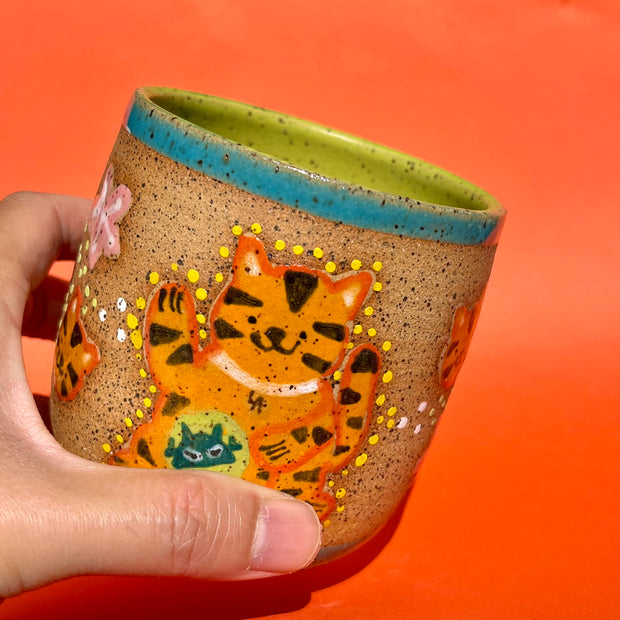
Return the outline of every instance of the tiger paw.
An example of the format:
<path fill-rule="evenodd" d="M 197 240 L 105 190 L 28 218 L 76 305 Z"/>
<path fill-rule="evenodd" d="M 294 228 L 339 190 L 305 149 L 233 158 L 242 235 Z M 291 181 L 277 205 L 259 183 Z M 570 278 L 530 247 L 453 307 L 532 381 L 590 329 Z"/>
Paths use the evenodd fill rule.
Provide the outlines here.
<path fill-rule="evenodd" d="M 376 348 L 370 344 L 363 344 L 352 351 L 345 366 L 337 396 L 336 423 L 336 435 L 333 459 L 335 469 L 342 467 L 350 460 L 366 436 L 370 420 L 381 363 L 379 354 Z"/>
<path fill-rule="evenodd" d="M 174 385 L 173 375 L 177 374 L 179 368 L 193 363 L 195 353 L 198 349 L 199 335 L 194 302 L 188 290 L 182 285 L 172 283 L 161 286 L 152 298 L 147 314 L 145 326 L 145 348 L 147 359 L 151 372 L 159 384 L 169 386 Z"/>
<path fill-rule="evenodd" d="M 282 472 L 297 468 L 302 465 L 321 452 L 333 449 L 333 443 L 335 434 L 331 414 L 323 419 L 315 419 L 314 423 L 305 425 L 301 424 L 290 425 L 285 429 L 269 429 L 269 433 L 261 432 L 255 433 L 250 442 L 251 449 L 256 462 L 268 470 L 276 470 Z"/>

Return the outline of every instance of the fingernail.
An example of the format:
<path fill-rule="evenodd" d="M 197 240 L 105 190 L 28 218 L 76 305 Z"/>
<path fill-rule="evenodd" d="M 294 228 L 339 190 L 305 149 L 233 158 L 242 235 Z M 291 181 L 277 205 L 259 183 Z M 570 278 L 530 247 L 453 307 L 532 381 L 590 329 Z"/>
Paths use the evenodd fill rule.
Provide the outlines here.
<path fill-rule="evenodd" d="M 289 499 L 263 500 L 260 510 L 255 534 L 251 560 L 249 568 L 253 570 L 277 573 L 289 573 L 305 567 L 314 559 L 320 547 L 321 539 L 321 527 L 315 511 L 307 504 L 298 500 Z"/>

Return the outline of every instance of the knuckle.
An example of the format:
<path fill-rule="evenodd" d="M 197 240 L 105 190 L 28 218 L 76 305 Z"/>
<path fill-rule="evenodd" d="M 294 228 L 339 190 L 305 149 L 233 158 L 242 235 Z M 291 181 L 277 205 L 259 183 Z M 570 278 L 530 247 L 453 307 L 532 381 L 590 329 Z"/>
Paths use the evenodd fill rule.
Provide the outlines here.
<path fill-rule="evenodd" d="M 0 203 L 3 207 L 12 206 L 18 206 L 27 203 L 33 197 L 33 192 L 27 191 L 17 191 L 11 193 L 4 197 Z"/>
<path fill-rule="evenodd" d="M 174 574 L 181 575 L 202 576 L 223 571 L 230 560 L 235 544 L 235 521 L 238 521 L 238 511 L 226 492 L 216 486 L 208 485 L 203 477 L 188 476 L 172 489 L 169 500 L 169 513 L 163 533 L 163 542 L 170 555 L 171 567 Z"/>

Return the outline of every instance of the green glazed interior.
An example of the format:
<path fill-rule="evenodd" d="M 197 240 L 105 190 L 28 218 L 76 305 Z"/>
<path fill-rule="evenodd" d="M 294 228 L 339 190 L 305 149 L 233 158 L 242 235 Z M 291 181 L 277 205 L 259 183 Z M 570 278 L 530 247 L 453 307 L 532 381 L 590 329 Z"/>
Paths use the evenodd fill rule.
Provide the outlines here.
<path fill-rule="evenodd" d="M 469 182 L 436 166 L 389 148 L 314 123 L 242 103 L 202 94 L 162 87 L 146 87 L 137 90 L 127 111 L 124 125 L 128 132 L 149 147 L 179 163 L 219 181 L 250 193 L 331 221 L 388 234 L 465 245 L 496 244 L 506 212 L 493 196 Z"/>
<path fill-rule="evenodd" d="M 297 168 L 377 191 L 431 203 L 470 210 L 487 210 L 489 198 L 476 187 L 449 173 L 399 152 L 310 122 L 236 102 L 210 97 L 200 98 L 184 98 L 166 94 L 152 96 L 151 101 L 170 113 L 215 134 Z"/>

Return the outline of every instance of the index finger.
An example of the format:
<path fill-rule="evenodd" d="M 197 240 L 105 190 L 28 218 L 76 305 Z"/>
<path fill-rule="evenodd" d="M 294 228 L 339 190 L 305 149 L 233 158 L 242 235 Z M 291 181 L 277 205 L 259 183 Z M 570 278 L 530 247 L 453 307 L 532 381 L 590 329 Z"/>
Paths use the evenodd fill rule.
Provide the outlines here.
<path fill-rule="evenodd" d="M 20 321 L 28 294 L 37 287 L 46 275 L 55 258 L 73 256 L 76 252 L 82 237 L 85 222 L 92 205 L 91 200 L 63 195 L 26 192 L 19 192 L 9 196 L 0 203 L 0 259 L 2 266 L 0 273 L 0 286 L 6 293 L 5 300 L 15 320 Z"/>

